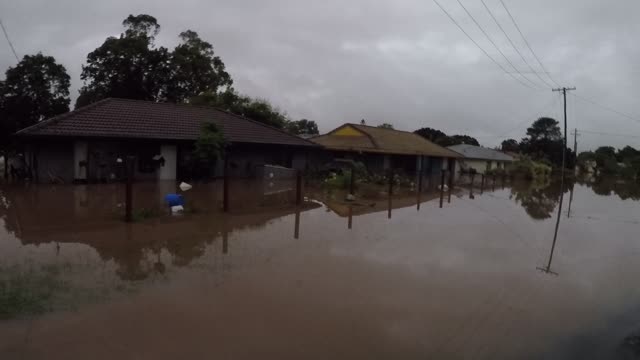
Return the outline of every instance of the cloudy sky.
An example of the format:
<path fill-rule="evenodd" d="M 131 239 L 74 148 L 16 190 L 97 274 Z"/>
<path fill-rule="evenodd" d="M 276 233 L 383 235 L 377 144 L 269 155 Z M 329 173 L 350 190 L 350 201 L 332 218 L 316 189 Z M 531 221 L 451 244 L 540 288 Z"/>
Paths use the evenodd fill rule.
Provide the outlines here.
<path fill-rule="evenodd" d="M 252 96 L 266 98 L 295 118 L 315 119 L 323 133 L 345 122 L 356 122 L 364 118 L 371 126 L 387 122 L 404 131 L 429 126 L 453 134 L 459 133 L 475 136 L 483 145 L 494 146 L 507 137 L 521 139 L 527 126 L 539 116 L 552 116 L 561 119 L 562 105 L 558 93 L 554 93 L 533 74 L 527 74 L 529 80 L 545 88 L 536 90 L 524 86 L 497 66 L 470 41 L 432 0 L 322 1 L 296 0 L 206 0 L 156 1 L 122 0 L 100 1 L 78 0 L 0 0 L 0 15 L 19 55 L 41 52 L 53 56 L 66 67 L 72 78 L 72 96 L 74 100 L 82 83 L 79 77 L 86 55 L 101 44 L 107 36 L 122 33 L 121 21 L 129 14 L 147 13 L 156 17 L 162 27 L 156 43 L 171 48 L 177 43 L 179 32 L 191 28 L 213 44 L 235 81 L 236 89 Z M 562 85 L 578 87 L 575 93 L 640 119 L 640 107 L 633 84 L 640 79 L 640 48 L 638 44 L 640 3 L 636 0 L 599 1 L 595 0 L 504 0 L 528 41 L 553 79 Z M 622 136 L 583 134 L 579 139 L 581 149 L 607 144 L 640 146 L 640 127 L 640 123 L 569 96 L 569 128 L 626 135 Z M 460 0 L 519 71 L 531 71 L 510 44 L 479 0 Z M 437 0 L 472 37 L 507 70 L 513 69 L 478 29 L 456 0 Z M 484 0 L 527 61 L 537 71 L 542 71 L 515 28 L 499 0 Z M 0 38 L 0 72 L 16 63 L 4 38 Z"/>

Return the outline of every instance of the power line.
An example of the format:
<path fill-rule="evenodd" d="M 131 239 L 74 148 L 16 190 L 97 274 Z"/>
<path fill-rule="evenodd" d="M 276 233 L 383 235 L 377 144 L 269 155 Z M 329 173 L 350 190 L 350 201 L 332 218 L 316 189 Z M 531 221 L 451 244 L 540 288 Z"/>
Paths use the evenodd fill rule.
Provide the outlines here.
<path fill-rule="evenodd" d="M 560 85 L 551 77 L 549 72 L 546 69 L 537 55 L 533 50 L 523 33 L 514 18 L 509 10 L 503 0 L 499 0 L 511 19 L 515 27 L 521 36 L 525 43 L 527 47 L 533 55 L 542 69 L 552 82 L 556 84 L 556 85 L 560 87 Z"/>
<path fill-rule="evenodd" d="M 600 104 L 593 100 L 579 95 L 573 94 L 571 94 L 575 97 L 581 100 L 589 103 L 593 105 L 597 106 L 626 118 L 636 122 L 640 123 L 640 120 L 632 116 L 617 110 L 611 107 L 604 105 Z"/>
<path fill-rule="evenodd" d="M 525 117 L 525 120 L 518 123 L 510 130 L 499 135 L 495 135 L 473 136 L 479 138 L 503 138 L 505 137 L 514 131 L 520 129 L 527 123 L 532 122 L 532 118 L 538 114 L 542 113 L 543 110 L 547 110 L 548 108 L 552 108 L 557 102 L 559 98 L 554 95 L 551 100 L 541 107 L 536 111 L 535 111 L 531 117 Z"/>
<path fill-rule="evenodd" d="M 487 39 L 502 56 L 513 69 L 526 80 L 539 89 L 539 85 L 530 80 L 530 79 L 521 73 L 515 66 L 506 56 L 493 40 L 483 28 L 475 18 L 467 9 L 460 0 L 456 0 L 458 3 L 472 20 L 478 28 L 484 35 Z"/>
<path fill-rule="evenodd" d="M 640 138 L 640 135 L 621 134 L 617 133 L 610 133 L 597 131 L 587 130 L 579 130 L 580 134 L 584 133 L 588 134 L 597 135 L 614 136 L 619 137 Z"/>
<path fill-rule="evenodd" d="M 520 79 L 508 71 L 498 62 L 485 50 L 473 39 L 451 15 L 437 0 L 433 0 L 434 2 L 447 16 L 479 49 L 495 64 L 504 72 L 509 75 L 524 86 L 535 90 L 536 89 L 525 83 Z"/>
<path fill-rule="evenodd" d="M 480 0 L 491 17 L 502 32 L 508 40 L 511 45 L 524 62 L 529 68 L 533 74 L 534 74 L 547 86 L 552 87 L 552 85 L 542 78 L 539 74 L 530 64 L 519 50 L 510 37 L 507 33 L 489 8 L 486 4 L 484 0 Z"/>
<path fill-rule="evenodd" d="M 0 18 L 0 27 L 1 27 L 5 37 L 15 57 L 18 62 L 20 61 L 16 51 L 9 37 L 5 27 Z"/>

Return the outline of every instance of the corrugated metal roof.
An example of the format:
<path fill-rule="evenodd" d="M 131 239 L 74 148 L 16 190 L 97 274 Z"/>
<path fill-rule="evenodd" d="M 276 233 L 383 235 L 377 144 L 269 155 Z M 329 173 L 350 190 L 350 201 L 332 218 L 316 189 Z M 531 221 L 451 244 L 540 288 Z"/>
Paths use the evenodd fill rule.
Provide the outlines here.
<path fill-rule="evenodd" d="M 122 138 L 176 140 L 195 140 L 200 135 L 203 122 L 213 122 L 222 130 L 226 139 L 233 143 L 255 143 L 303 146 L 316 146 L 309 141 L 264 124 L 211 107 L 121 99 L 108 98 L 70 112 L 43 121 L 17 132 L 17 136 L 80 137 Z"/>
<path fill-rule="evenodd" d="M 483 147 L 465 144 L 460 144 L 458 145 L 449 146 L 448 149 L 456 152 L 462 155 L 466 158 L 473 159 L 489 160 L 500 161 L 514 161 L 513 157 L 502 152 L 495 150 Z"/>
<path fill-rule="evenodd" d="M 414 133 L 392 129 L 374 127 L 370 126 L 349 123 L 337 128 L 327 134 L 314 137 L 310 140 L 331 150 L 355 151 L 360 152 L 411 155 L 423 155 L 439 157 L 462 157 L 457 153 L 452 151 L 438 145 Z M 365 136 L 352 136 L 336 135 L 335 133 L 346 127 L 350 127 L 355 129 Z"/>

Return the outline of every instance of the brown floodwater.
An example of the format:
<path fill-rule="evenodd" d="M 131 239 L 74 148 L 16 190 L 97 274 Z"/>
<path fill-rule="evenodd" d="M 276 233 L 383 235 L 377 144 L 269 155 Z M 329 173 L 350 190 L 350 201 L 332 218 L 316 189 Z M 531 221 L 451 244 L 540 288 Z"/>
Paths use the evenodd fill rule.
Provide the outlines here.
<path fill-rule="evenodd" d="M 640 187 L 609 180 L 591 180 L 566 183 L 557 239 L 553 242 L 561 190 L 558 181 L 542 184 L 489 182 L 482 188 L 456 187 L 449 202 L 445 193 L 442 209 L 438 192 L 416 194 L 409 189 L 398 190 L 389 199 L 382 188 L 362 192 L 353 203 L 344 202 L 345 192 L 306 189 L 304 202 L 296 208 L 294 185 L 239 181 L 231 186 L 230 214 L 221 213 L 221 184 L 196 184 L 185 196 L 187 212 L 173 217 L 161 202 L 164 194 L 176 191 L 176 183 L 135 184 L 134 207 L 147 213 L 132 224 L 122 222 L 124 189 L 118 184 L 64 186 L 0 185 L 0 280 L 9 285 L 13 276 L 30 286 L 50 288 L 42 311 L 16 314 L 0 321 L 0 359 L 236 359 L 255 358 L 280 359 L 630 359 L 640 355 L 640 293 L 634 283 L 640 271 Z M 29 282 L 29 276 L 47 280 Z"/>

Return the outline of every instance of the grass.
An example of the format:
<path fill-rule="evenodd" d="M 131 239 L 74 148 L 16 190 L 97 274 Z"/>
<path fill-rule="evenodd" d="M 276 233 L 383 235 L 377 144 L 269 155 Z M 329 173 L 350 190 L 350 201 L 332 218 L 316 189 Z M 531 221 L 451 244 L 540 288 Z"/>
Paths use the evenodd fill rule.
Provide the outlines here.
<path fill-rule="evenodd" d="M 68 287 L 64 282 L 59 279 L 59 269 L 53 266 L 42 266 L 38 269 L 33 267 L 23 270 L 17 267 L 4 268 L 0 267 L 0 320 L 4 320 L 27 315 L 37 315 L 51 310 L 54 296 L 57 292 L 64 291 Z"/>

